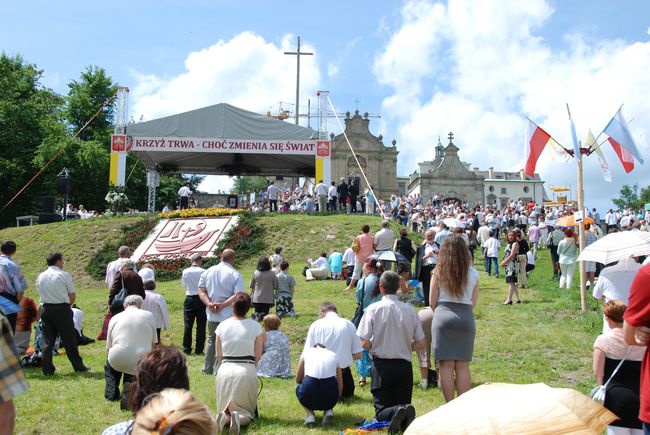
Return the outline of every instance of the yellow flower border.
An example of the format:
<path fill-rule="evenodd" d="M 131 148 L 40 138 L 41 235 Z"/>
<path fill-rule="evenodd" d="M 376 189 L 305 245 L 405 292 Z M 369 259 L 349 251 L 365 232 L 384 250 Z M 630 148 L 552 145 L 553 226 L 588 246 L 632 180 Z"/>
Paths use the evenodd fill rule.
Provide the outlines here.
<path fill-rule="evenodd" d="M 160 214 L 160 218 L 165 219 L 199 217 L 207 217 L 230 216 L 244 213 L 247 210 L 241 209 L 219 208 L 192 208 L 190 209 L 176 210 Z"/>

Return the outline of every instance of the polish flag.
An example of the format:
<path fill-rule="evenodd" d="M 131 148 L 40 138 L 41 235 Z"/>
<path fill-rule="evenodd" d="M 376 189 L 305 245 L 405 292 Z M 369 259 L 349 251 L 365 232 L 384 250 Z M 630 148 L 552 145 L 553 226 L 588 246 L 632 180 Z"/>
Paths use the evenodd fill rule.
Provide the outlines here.
<path fill-rule="evenodd" d="M 611 136 L 607 139 L 612 146 L 622 164 L 624 169 L 627 173 L 631 172 L 634 168 L 634 157 L 631 152 L 627 149 L 623 147 L 615 140 Z"/>
<path fill-rule="evenodd" d="M 529 119 L 526 118 L 525 131 L 525 141 L 524 145 L 525 151 L 525 159 L 526 161 L 524 173 L 534 178 L 535 169 L 537 161 L 545 147 L 550 142 L 556 142 L 549 134 Z"/>

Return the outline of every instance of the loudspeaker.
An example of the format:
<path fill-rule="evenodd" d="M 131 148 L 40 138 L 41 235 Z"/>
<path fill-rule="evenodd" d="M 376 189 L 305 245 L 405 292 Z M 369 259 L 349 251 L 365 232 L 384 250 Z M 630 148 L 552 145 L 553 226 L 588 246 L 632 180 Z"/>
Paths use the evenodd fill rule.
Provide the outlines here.
<path fill-rule="evenodd" d="M 69 194 L 71 185 L 71 178 L 69 177 L 63 177 L 57 176 L 56 181 L 56 188 L 58 193 L 62 195 L 64 195 Z"/>
<path fill-rule="evenodd" d="M 57 213 L 40 213 L 39 216 L 39 224 L 44 224 L 56 222 L 61 222 L 62 220 L 62 216 Z"/>
<path fill-rule="evenodd" d="M 55 211 L 55 197 L 51 196 L 43 196 L 42 199 L 42 212 L 45 213 L 54 213 Z"/>

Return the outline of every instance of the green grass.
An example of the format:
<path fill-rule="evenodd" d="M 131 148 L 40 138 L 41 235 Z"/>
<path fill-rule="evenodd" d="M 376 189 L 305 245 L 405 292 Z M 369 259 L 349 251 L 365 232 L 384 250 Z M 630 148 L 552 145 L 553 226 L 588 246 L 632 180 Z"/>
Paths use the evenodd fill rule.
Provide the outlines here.
<path fill-rule="evenodd" d="M 544 383 L 559 387 L 572 387 L 586 393 L 594 384 L 591 374 L 592 343 L 599 331 L 601 318 L 594 301 L 587 313 L 580 313 L 578 284 L 570 291 L 557 289 L 557 281 L 550 281 L 550 262 L 548 249 L 539 252 L 537 268 L 529 279 L 529 289 L 521 290 L 523 305 L 502 306 L 507 290 L 505 281 L 481 275 L 481 292 L 476 312 L 477 334 L 474 358 L 471 367 L 474 386 L 485 382 Z M 80 348 L 85 361 L 93 370 L 87 374 L 75 375 L 65 356 L 54 357 L 58 373 L 52 378 L 44 378 L 39 369 L 27 369 L 30 390 L 16 400 L 18 412 L 17 432 L 57 434 L 72 433 L 98 433 L 107 426 L 130 417 L 128 413 L 119 411 L 118 406 L 103 399 L 103 366 L 105 359 L 105 341 Z M 318 305 L 325 300 L 336 302 L 343 317 L 351 318 L 354 311 L 354 295 L 343 291 L 343 282 L 329 281 L 306 283 L 300 274 L 305 259 L 335 246 L 342 250 L 363 223 L 370 223 L 373 232 L 379 229 L 380 219 L 363 216 L 317 216 L 286 215 L 260 218 L 265 228 L 265 255 L 269 255 L 276 244 L 281 244 L 292 265 L 289 271 L 299 280 L 294 300 L 299 317 L 284 320 L 281 328 L 290 338 L 294 372 L 308 327 L 317 317 Z M 0 231 L 0 239 L 13 238 L 20 245 L 16 258 L 22 265 L 32 287 L 38 272 L 44 268 L 42 259 L 47 252 L 55 247 L 67 254 L 66 268 L 75 274 L 79 288 L 78 303 L 86 312 L 85 333 L 94 338 L 100 327 L 107 292 L 102 285 L 82 273 L 90 252 L 122 225 L 125 220 L 107 219 Z M 304 413 L 296 398 L 294 380 L 265 380 L 259 402 L 260 418 L 249 427 L 247 433 L 331 433 L 353 426 L 356 421 L 373 416 L 372 398 L 368 387 L 356 390 L 354 399 L 335 408 L 335 426 L 325 430 L 319 427 L 308 430 L 302 427 Z M 184 293 L 179 281 L 159 282 L 159 289 L 169 303 L 171 330 L 163 333 L 163 343 L 180 345 L 182 338 L 182 305 Z M 216 405 L 214 377 L 200 374 L 203 358 L 191 355 L 188 359 L 191 390 L 214 411 Z M 444 403 L 439 389 L 420 390 L 414 387 L 413 402 L 420 416 Z M 251 261 L 237 265 L 247 283 L 255 267 Z M 415 383 L 420 379 L 416 361 L 413 367 Z M 476 266 L 482 272 L 483 266 L 477 259 Z"/>

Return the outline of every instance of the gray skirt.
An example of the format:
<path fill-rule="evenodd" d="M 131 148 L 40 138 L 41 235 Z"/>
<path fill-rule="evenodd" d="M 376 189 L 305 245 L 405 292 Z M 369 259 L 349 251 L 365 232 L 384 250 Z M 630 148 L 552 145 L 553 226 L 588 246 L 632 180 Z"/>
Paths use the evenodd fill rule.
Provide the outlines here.
<path fill-rule="evenodd" d="M 473 314 L 471 305 L 458 303 L 446 302 L 438 303 L 434 311 L 432 323 L 432 343 L 434 351 L 434 357 L 436 361 L 454 360 L 471 362 L 472 358 L 475 336 L 475 320 Z"/>

